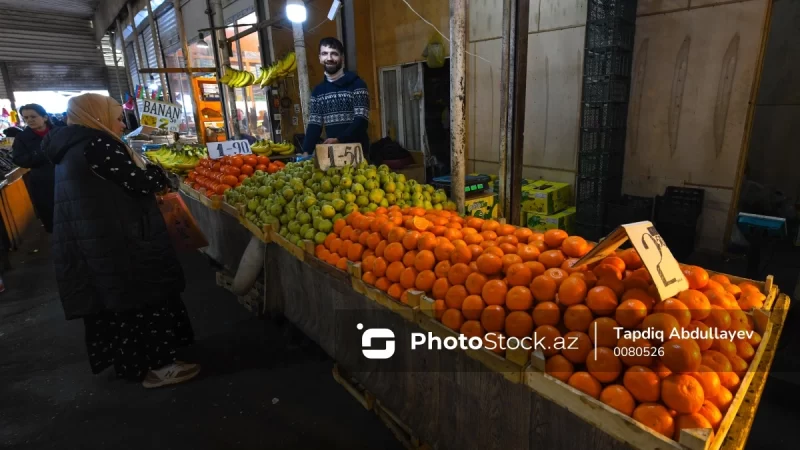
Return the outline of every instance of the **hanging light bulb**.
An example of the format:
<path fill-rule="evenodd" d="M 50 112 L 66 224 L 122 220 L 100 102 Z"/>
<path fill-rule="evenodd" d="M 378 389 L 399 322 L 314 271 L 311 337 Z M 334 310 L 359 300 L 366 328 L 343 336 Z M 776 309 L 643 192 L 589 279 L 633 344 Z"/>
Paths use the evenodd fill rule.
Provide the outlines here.
<path fill-rule="evenodd" d="M 301 23 L 306 21 L 307 17 L 307 11 L 304 2 L 301 0 L 287 0 L 286 5 L 286 15 L 288 19 L 292 22 L 297 23 Z"/>
<path fill-rule="evenodd" d="M 148 86 L 148 90 L 152 91 L 156 91 L 157 90 L 159 86 L 155 83 L 155 77 L 152 75 L 150 75 L 150 83 Z"/>
<path fill-rule="evenodd" d="M 196 45 L 199 48 L 209 48 L 209 46 L 207 42 L 205 42 L 204 37 L 204 33 L 200 32 L 199 35 L 199 40 Z"/>

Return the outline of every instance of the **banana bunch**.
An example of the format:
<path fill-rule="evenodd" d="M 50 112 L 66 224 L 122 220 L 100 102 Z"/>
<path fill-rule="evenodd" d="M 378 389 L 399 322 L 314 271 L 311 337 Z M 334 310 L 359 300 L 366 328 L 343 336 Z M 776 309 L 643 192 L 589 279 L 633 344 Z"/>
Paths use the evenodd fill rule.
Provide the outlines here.
<path fill-rule="evenodd" d="M 291 155 L 295 153 L 295 146 L 291 143 L 285 141 L 281 143 L 273 143 L 270 145 L 271 149 L 274 154 L 283 155 L 281 156 Z"/>
<path fill-rule="evenodd" d="M 283 78 L 296 70 L 296 56 L 294 52 L 291 52 L 282 59 L 262 71 L 258 78 L 255 79 L 255 83 L 257 83 L 262 87 L 273 84 L 275 82 Z"/>
<path fill-rule="evenodd" d="M 295 154 L 295 146 L 289 142 L 275 143 L 269 140 L 259 140 L 253 145 L 251 147 L 252 152 L 258 155 L 265 156 L 271 156 L 274 154 L 285 156 Z"/>
<path fill-rule="evenodd" d="M 256 78 L 254 74 L 248 71 L 242 71 L 226 66 L 225 73 L 220 80 L 220 82 L 234 88 L 239 88 L 255 84 Z"/>
<path fill-rule="evenodd" d="M 268 140 L 258 140 L 255 144 L 251 145 L 251 151 L 256 154 L 262 156 L 271 156 L 273 152 L 271 146 L 272 142 Z"/>
<path fill-rule="evenodd" d="M 160 165 L 165 169 L 171 172 L 179 174 L 193 170 L 202 158 L 207 157 L 207 150 L 205 147 L 189 145 L 184 145 L 180 148 L 173 146 L 163 146 L 159 149 L 145 152 L 145 156 L 150 160 Z"/>

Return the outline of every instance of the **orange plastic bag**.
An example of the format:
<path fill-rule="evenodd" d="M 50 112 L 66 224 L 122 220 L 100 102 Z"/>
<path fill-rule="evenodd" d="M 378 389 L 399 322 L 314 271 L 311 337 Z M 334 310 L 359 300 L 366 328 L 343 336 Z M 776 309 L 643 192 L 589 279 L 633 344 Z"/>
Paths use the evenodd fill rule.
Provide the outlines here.
<path fill-rule="evenodd" d="M 177 252 L 185 252 L 194 251 L 200 248 L 208 246 L 209 244 L 205 236 L 198 226 L 196 221 L 192 215 L 181 197 L 178 193 L 173 192 L 158 197 L 158 204 L 165 221 L 169 235 L 174 247 Z"/>

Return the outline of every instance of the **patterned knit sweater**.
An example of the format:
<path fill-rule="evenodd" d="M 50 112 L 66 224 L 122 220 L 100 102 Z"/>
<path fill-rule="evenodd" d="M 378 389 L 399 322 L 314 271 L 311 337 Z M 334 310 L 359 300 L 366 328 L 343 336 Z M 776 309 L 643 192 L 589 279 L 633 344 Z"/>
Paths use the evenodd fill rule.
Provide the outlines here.
<path fill-rule="evenodd" d="M 365 82 L 352 72 L 344 72 L 342 77 L 332 82 L 326 79 L 314 89 L 311 95 L 309 109 L 309 121 L 303 146 L 303 152 L 313 154 L 324 127 L 327 138 L 337 138 L 340 143 L 361 143 L 365 155 L 368 155 L 369 143 L 367 132 L 369 117 L 369 94 Z"/>

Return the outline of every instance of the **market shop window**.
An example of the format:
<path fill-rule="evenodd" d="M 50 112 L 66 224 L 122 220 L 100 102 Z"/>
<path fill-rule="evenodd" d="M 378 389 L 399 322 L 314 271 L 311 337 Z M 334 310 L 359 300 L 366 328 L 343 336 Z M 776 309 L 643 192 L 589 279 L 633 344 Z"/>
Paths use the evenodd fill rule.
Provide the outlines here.
<path fill-rule="evenodd" d="M 237 114 L 241 132 L 260 139 L 270 139 L 269 111 L 267 99 L 267 89 L 256 84 L 250 86 L 234 89 Z M 230 64 L 232 68 L 249 71 L 258 77 L 262 70 L 259 37 L 258 33 L 252 33 L 234 42 L 231 48 Z M 236 26 L 226 29 L 226 35 L 230 37 L 249 28 L 249 25 L 257 24 L 257 16 L 255 12 L 249 13 L 245 10 L 240 17 L 228 23 Z"/>
<path fill-rule="evenodd" d="M 408 64 L 384 68 L 380 70 L 380 89 L 382 128 L 382 135 L 387 136 L 398 142 L 406 149 L 412 151 L 423 151 L 424 122 L 424 97 L 423 68 L 421 63 Z"/>

